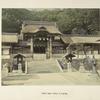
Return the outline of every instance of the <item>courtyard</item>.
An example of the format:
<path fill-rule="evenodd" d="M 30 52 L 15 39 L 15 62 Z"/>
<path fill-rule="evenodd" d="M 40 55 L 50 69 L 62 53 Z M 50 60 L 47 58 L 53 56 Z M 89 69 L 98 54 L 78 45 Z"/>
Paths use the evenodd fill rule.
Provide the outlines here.
<path fill-rule="evenodd" d="M 17 85 L 100 85 L 100 78 L 98 78 L 98 76 L 94 74 L 94 75 L 90 73 L 86 73 L 74 72 L 67 72 L 65 73 L 51 73 L 35 74 L 31 74 L 33 75 L 27 74 L 29 75 L 21 74 L 23 75 L 15 74 L 10 74 L 6 77 L 3 79 L 3 84 L 4 86 Z"/>
<path fill-rule="evenodd" d="M 28 69 L 28 73 L 27 74 L 23 73 L 12 72 L 12 73 L 5 74 L 5 71 L 1 71 L 3 72 L 2 74 L 3 78 L 2 76 L 2 85 L 6 86 L 15 85 L 100 85 L 100 77 L 96 74 L 92 74 L 94 73 L 87 71 L 83 72 L 77 71 L 73 72 L 69 71 L 71 72 L 66 71 L 62 72 L 59 68 L 58 64 L 57 64 L 56 60 L 52 59 L 45 61 L 36 61 L 30 62 L 30 65 Z M 100 73 L 99 69 L 98 72 L 99 73 Z M 7 76 L 4 77 L 4 75 L 5 75 Z"/>

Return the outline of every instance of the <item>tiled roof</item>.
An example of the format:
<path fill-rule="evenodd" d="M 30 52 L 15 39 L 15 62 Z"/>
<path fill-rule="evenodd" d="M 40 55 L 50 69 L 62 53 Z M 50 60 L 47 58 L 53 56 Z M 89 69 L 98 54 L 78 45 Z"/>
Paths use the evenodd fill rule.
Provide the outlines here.
<path fill-rule="evenodd" d="M 73 42 L 71 38 L 71 37 L 68 36 L 68 37 L 64 35 L 61 37 L 61 38 L 64 43 L 67 44 L 68 43 L 72 43 Z"/>
<path fill-rule="evenodd" d="M 17 43 L 18 41 L 18 37 L 16 33 L 10 33 L 12 34 L 8 33 L 3 33 L 2 36 L 2 42 L 7 43 Z"/>
<path fill-rule="evenodd" d="M 89 36 L 85 37 L 79 36 L 80 37 L 76 36 L 69 36 L 65 35 L 60 38 L 62 39 L 64 43 L 98 43 L 96 44 L 100 43 L 100 36 Z"/>
<path fill-rule="evenodd" d="M 71 37 L 71 38 L 74 44 L 75 43 L 100 43 L 100 37 Z"/>
<path fill-rule="evenodd" d="M 27 22 L 27 21 L 22 24 L 24 25 L 22 29 L 22 33 L 37 33 L 39 31 L 47 31 L 48 33 L 55 34 L 61 34 L 61 33 L 57 27 L 55 22 L 51 22 L 39 21 L 33 21 Z M 41 27 L 44 27 L 45 30 L 41 30 Z"/>

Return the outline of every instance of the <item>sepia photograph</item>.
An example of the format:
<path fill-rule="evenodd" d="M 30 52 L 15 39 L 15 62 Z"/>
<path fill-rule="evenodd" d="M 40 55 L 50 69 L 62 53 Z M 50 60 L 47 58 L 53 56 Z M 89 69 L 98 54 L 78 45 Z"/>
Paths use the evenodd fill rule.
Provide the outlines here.
<path fill-rule="evenodd" d="M 1 17 L 2 25 L 2 29 L 1 40 L 2 44 L 1 53 L 1 82 L 2 86 L 14 86 L 16 85 L 21 86 L 44 85 L 96 85 L 100 85 L 100 9 L 96 8 L 95 9 L 91 8 L 2 8 L 2 19 Z"/>

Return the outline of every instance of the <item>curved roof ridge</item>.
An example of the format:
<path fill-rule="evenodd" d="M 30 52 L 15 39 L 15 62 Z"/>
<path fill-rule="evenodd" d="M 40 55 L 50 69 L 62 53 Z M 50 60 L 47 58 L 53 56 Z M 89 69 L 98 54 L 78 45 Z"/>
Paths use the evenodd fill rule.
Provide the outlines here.
<path fill-rule="evenodd" d="M 34 25 L 51 25 L 56 26 L 56 22 L 44 21 L 35 21 L 27 20 L 22 22 L 24 23 L 22 24 L 27 25 L 31 25 L 29 24 Z"/>

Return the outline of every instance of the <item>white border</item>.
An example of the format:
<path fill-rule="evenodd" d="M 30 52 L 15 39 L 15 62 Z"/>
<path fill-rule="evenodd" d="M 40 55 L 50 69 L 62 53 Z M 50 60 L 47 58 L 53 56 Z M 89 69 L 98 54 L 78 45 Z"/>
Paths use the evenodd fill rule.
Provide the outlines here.
<path fill-rule="evenodd" d="M 0 100 L 57 100 L 55 99 L 60 100 L 100 100 L 100 86 L 71 86 L 60 86 L 56 85 L 58 86 L 0 86 Z M 100 0 L 0 0 L 0 8 L 96 8 L 100 8 Z M 69 94 L 65 95 L 49 95 L 41 94 L 44 92 L 52 92 L 50 93 L 59 92 L 66 92 Z M 1 17 L 1 9 L 0 10 L 0 19 Z M 1 31 L 1 24 L 0 25 L 0 33 Z M 0 47 L 1 49 L 1 45 L 0 43 Z M 1 41 L 1 36 L 0 39 Z M 0 72 L 1 74 L 1 69 Z M 1 23 L 1 19 L 0 22 Z M 1 56 L 0 58 L 1 60 Z"/>
<path fill-rule="evenodd" d="M 0 0 L 0 7 L 3 8 L 99 8 L 100 6 L 100 0 Z"/>

